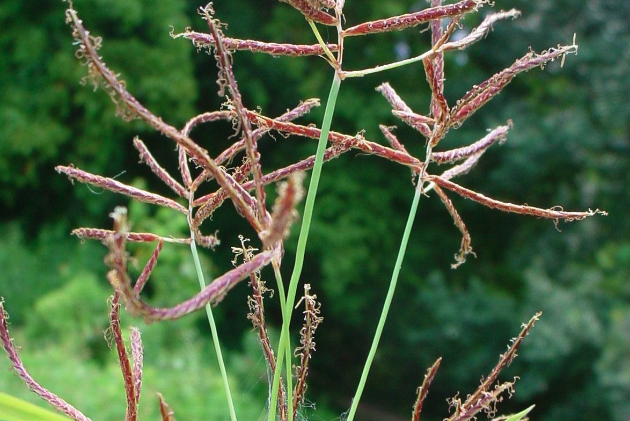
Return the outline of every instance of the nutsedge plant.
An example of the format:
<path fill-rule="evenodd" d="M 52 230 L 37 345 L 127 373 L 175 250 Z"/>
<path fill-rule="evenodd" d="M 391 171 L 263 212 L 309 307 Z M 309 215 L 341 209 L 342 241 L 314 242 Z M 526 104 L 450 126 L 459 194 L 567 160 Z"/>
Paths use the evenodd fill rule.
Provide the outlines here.
<path fill-rule="evenodd" d="M 136 421 L 142 386 L 143 347 L 139 329 L 132 328 L 129 352 L 122 334 L 119 314 L 122 303 L 130 314 L 150 323 L 180 318 L 206 308 L 232 421 L 237 420 L 212 310 L 230 290 L 247 278 L 252 291 L 248 300 L 249 314 L 269 370 L 268 420 L 293 421 L 304 403 L 310 364 L 315 348 L 314 334 L 322 320 L 319 303 L 307 284 L 299 301 L 297 292 L 323 163 L 352 150 L 393 161 L 411 169 L 414 182 L 414 197 L 373 341 L 346 420 L 353 421 L 386 322 L 421 197 L 435 191 L 463 237 L 452 268 L 460 266 L 472 252 L 472 238 L 448 193 L 503 211 L 549 219 L 555 222 L 580 220 L 605 211 L 567 212 L 558 207 L 547 209 L 498 201 L 451 181 L 470 172 L 488 148 L 506 141 L 512 122 L 490 130 L 487 135 L 465 147 L 442 150 L 441 143 L 451 129 L 461 125 L 510 83 L 516 75 L 577 52 L 577 44 L 561 45 L 539 53 L 529 51 L 510 66 L 471 88 L 464 96 L 453 103 L 444 96 L 444 53 L 468 48 L 484 38 L 498 22 L 520 16 L 517 10 L 490 13 L 464 37 L 456 40 L 451 37 L 467 15 L 492 6 L 488 0 L 464 0 L 444 5 L 441 0 L 431 0 L 428 8 L 417 12 L 344 27 L 345 0 L 280 0 L 302 14 L 314 32 L 313 45 L 271 43 L 227 37 L 211 3 L 198 12 L 209 28 L 207 34 L 188 29 L 172 37 L 190 40 L 196 48 L 209 51 L 218 67 L 218 94 L 226 100 L 224 109 L 195 115 L 179 130 L 142 105 L 98 53 L 103 40 L 89 33 L 71 2 L 65 16 L 77 46 L 76 56 L 88 71 L 83 82 L 105 90 L 116 104 L 118 114 L 125 120 L 140 119 L 176 144 L 179 175 L 169 174 L 157 161 L 146 144 L 137 137 L 132 141 L 143 163 L 174 192 L 172 199 L 67 165 L 56 167 L 57 171 L 79 182 L 121 194 L 134 200 L 169 208 L 187 220 L 190 233 L 185 239 L 131 231 L 126 208 L 116 208 L 112 213 L 113 229 L 77 227 L 72 233 L 82 239 L 101 241 L 107 248 L 108 280 L 112 287 L 109 338 L 116 349 L 124 381 L 127 406 L 125 421 Z M 321 128 L 295 122 L 321 103 L 316 99 L 307 99 L 278 117 L 265 116 L 243 100 L 233 70 L 233 53 L 240 50 L 276 56 L 319 56 L 330 65 L 332 81 Z M 414 63 L 421 63 L 431 94 L 430 108 L 423 113 L 412 110 L 388 82 L 375 88 L 392 106 L 392 114 L 417 131 L 426 146 L 424 157 L 411 156 L 390 126 L 380 125 L 386 144 L 368 140 L 361 132 L 353 135 L 331 131 L 337 96 L 343 82 Z M 417 57 L 360 70 L 344 69 L 344 39 L 426 26 L 430 28 L 431 48 Z M 164 247 L 190 246 L 201 290 L 189 299 L 168 307 L 154 307 L 141 296 Z M 240 245 L 231 248 L 235 254 L 233 269 L 206 283 L 196 247 L 213 249 L 221 245 L 216 235 L 202 232 L 202 226 L 227 199 L 259 236 L 253 241 L 241 236 Z M 497 403 L 513 393 L 515 380 L 499 383 L 499 373 L 517 357 L 517 350 L 539 317 L 539 312 L 526 324 L 488 376 L 465 401 L 452 397 L 450 421 L 469 421 L 483 412 L 494 417 Z M 257 143 L 272 130 L 285 136 L 318 139 L 316 154 L 276 170 L 264 172 Z M 29 388 L 57 410 L 78 421 L 90 420 L 80 411 L 36 382 L 23 366 L 10 337 L 4 304 L 0 302 L 0 339 L 13 368 Z M 196 126 L 217 121 L 232 121 L 237 140 L 215 158 L 190 136 Z M 271 292 L 260 272 L 268 265 L 273 266 L 283 319 L 279 342 L 275 345 L 269 337 L 264 301 Z M 280 273 L 285 240 L 292 225 L 299 219 L 296 210 L 304 195 L 304 172 L 311 171 L 291 278 L 286 289 Z M 136 281 L 129 276 L 126 246 L 129 242 L 156 244 L 152 255 Z M 412 412 L 412 421 L 418 421 L 430 386 L 442 361 L 438 359 L 425 375 Z M 304 323 L 301 328 L 299 345 L 292 352 L 289 334 L 295 304 L 303 305 Z M 318 24 L 335 28 L 337 43 L 325 43 L 319 33 Z M 174 420 L 174 411 L 159 394 L 159 406 L 163 421 Z M 269 211 L 266 187 L 278 182 L 276 202 Z M 219 188 L 209 194 L 199 195 L 201 188 L 214 180 Z M 530 408 L 520 413 L 497 419 L 516 421 L 528 415 Z M 241 158 L 242 163 L 230 171 L 223 165 Z M 448 169 L 435 172 L 434 168 L 450 164 Z"/>

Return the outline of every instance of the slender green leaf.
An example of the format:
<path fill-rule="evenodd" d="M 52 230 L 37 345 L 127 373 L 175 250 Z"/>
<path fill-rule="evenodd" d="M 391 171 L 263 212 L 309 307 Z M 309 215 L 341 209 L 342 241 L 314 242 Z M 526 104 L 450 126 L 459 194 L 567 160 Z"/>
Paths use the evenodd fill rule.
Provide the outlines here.
<path fill-rule="evenodd" d="M 0 392 L 0 421 L 69 421 L 70 418 L 43 408 L 7 394 Z"/>

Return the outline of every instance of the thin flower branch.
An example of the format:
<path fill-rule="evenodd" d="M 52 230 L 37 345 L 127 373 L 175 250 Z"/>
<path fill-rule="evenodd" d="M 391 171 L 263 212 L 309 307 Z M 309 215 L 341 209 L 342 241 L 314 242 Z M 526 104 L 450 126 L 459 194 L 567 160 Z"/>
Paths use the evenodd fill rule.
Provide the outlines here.
<path fill-rule="evenodd" d="M 466 261 L 466 255 L 471 254 L 476 255 L 472 250 L 470 233 L 456 209 L 451 201 L 443 191 L 443 190 L 436 185 L 434 189 L 438 195 L 453 219 L 454 223 L 460 231 L 462 235 L 462 238 L 459 253 L 455 255 L 456 263 L 451 265 L 451 269 L 455 269 Z"/>
<path fill-rule="evenodd" d="M 444 179 L 436 176 L 428 176 L 427 180 L 432 181 L 439 186 L 452 191 L 463 197 L 474 201 L 488 207 L 506 212 L 528 215 L 555 220 L 555 221 L 562 220 L 569 222 L 579 220 L 599 214 L 605 216 L 607 213 L 598 209 L 594 211 L 590 210 L 586 212 L 568 212 L 556 209 L 558 208 L 546 209 L 538 208 L 526 205 L 517 205 L 503 202 L 493 199 Z"/>
<path fill-rule="evenodd" d="M 287 237 L 291 226 L 298 217 L 296 207 L 304 195 L 303 184 L 304 172 L 296 172 L 289 177 L 287 181 L 279 184 L 277 190 L 278 196 L 275 202 L 272 215 L 272 222 L 268 230 L 261 232 L 260 236 L 263 242 L 263 247 L 268 248 Z"/>
<path fill-rule="evenodd" d="M 5 311 L 3 302 L 0 298 L 0 340 L 5 351 L 17 376 L 22 379 L 29 389 L 39 396 L 55 409 L 65 414 L 75 421 L 92 421 L 73 406 L 47 389 L 43 387 L 28 373 L 18 355 L 8 330 L 8 322 L 9 314 Z"/>
<path fill-rule="evenodd" d="M 222 42 L 223 34 L 220 28 L 220 22 L 216 21 L 213 16 L 214 12 L 210 4 L 201 10 L 207 23 L 214 41 L 215 58 L 218 64 L 219 70 L 219 78 L 217 82 L 220 88 L 219 93 L 222 96 L 226 96 L 225 89 L 229 91 L 231 99 L 231 106 L 236 114 L 237 124 L 238 129 L 242 132 L 246 147 L 246 154 L 252 165 L 253 178 L 256 186 L 255 190 L 257 201 L 256 212 L 261 227 L 266 228 L 268 222 L 265 217 L 266 210 L 264 185 L 261 183 L 262 173 L 260 161 L 260 155 L 257 149 L 257 143 L 253 136 L 252 130 L 250 122 L 246 117 L 241 95 L 232 68 L 232 57 L 225 48 Z"/>
<path fill-rule="evenodd" d="M 457 102 L 455 107 L 451 110 L 451 119 L 453 123 L 461 124 L 469 117 L 491 99 L 495 96 L 500 93 L 503 88 L 509 84 L 516 75 L 534 68 L 543 66 L 547 63 L 555 60 L 559 58 L 563 59 L 566 54 L 577 53 L 577 45 L 568 45 L 550 49 L 539 54 L 531 52 L 518 60 L 511 66 L 498 73 L 489 79 L 476 86 Z"/>
<path fill-rule="evenodd" d="M 320 311 L 321 303 L 316 301 L 317 295 L 310 295 L 311 284 L 305 284 L 303 298 L 305 307 L 304 312 L 304 324 L 300 332 L 300 345 L 294 350 L 294 355 L 300 359 L 300 364 L 296 369 L 296 374 L 297 380 L 294 389 L 293 406 L 294 412 L 297 411 L 299 405 L 304 402 L 307 385 L 307 378 L 309 371 L 309 367 L 311 358 L 316 345 L 314 339 L 314 335 L 319 325 L 323 319 L 320 315 Z"/>
<path fill-rule="evenodd" d="M 483 152 L 495 143 L 503 144 L 507 138 L 507 133 L 512 126 L 512 122 L 508 120 L 508 124 L 504 126 L 500 126 L 490 132 L 484 137 L 471 145 L 443 152 L 433 152 L 431 156 L 432 161 L 438 164 L 450 164 L 465 159 Z"/>
<path fill-rule="evenodd" d="M 145 233 L 127 232 L 125 240 L 129 242 L 138 242 L 142 243 L 153 242 L 163 242 L 183 244 L 190 244 L 190 238 L 180 238 L 162 237 L 152 233 Z M 102 241 L 106 240 L 115 231 L 95 228 L 77 228 L 72 231 L 71 234 L 76 236 L 81 239 L 97 240 Z"/>
<path fill-rule="evenodd" d="M 435 362 L 428 370 L 425 376 L 422 384 L 417 392 L 418 396 L 413 408 L 412 417 L 412 421 L 420 421 L 421 412 L 423 407 L 424 402 L 428 394 L 430 386 L 432 382 L 436 375 L 442 360 L 441 356 Z"/>
<path fill-rule="evenodd" d="M 188 210 L 180 204 L 172 200 L 159 195 L 142 190 L 119 182 L 113 179 L 95 175 L 71 166 L 55 166 L 56 172 L 66 174 L 71 180 L 74 179 L 84 183 L 99 187 L 114 192 L 128 196 L 140 202 L 158 205 L 170 208 L 187 215 Z"/>
<path fill-rule="evenodd" d="M 275 43 L 271 42 L 264 42 L 256 40 L 245 40 L 223 37 L 222 40 L 226 49 L 230 51 L 239 51 L 244 50 L 256 53 L 260 53 L 269 54 L 273 56 L 283 56 L 296 57 L 317 55 L 322 56 L 325 54 L 324 48 L 318 44 L 308 45 Z M 203 33 L 188 30 L 183 33 L 172 36 L 176 38 L 182 37 L 192 41 L 197 48 L 211 48 L 215 43 L 211 35 Z M 330 51 L 337 51 L 337 45 L 333 44 L 325 44 Z"/>
<path fill-rule="evenodd" d="M 133 373 L 135 392 L 136 392 L 135 397 L 137 406 L 141 395 L 143 368 L 143 356 L 144 358 L 143 346 L 140 332 L 136 327 L 132 327 L 130 336 L 132 357 L 133 361 Z"/>
<path fill-rule="evenodd" d="M 450 5 L 432 7 L 417 12 L 360 24 L 347 29 L 342 32 L 344 37 L 371 34 L 390 31 L 407 29 L 430 21 L 443 18 L 460 16 L 464 14 L 478 10 L 488 0 L 462 0 L 458 2 Z"/>
<path fill-rule="evenodd" d="M 162 394 L 161 393 L 157 393 L 158 398 L 159 400 L 159 404 L 160 412 L 162 419 L 162 421 L 176 421 L 175 417 L 174 416 L 174 412 L 164 399 Z"/>
<path fill-rule="evenodd" d="M 305 18 L 321 24 L 332 26 L 336 25 L 338 21 L 336 17 L 329 14 L 325 12 L 321 9 L 320 5 L 313 5 L 313 2 L 310 0 L 279 0 L 282 2 L 287 3 L 299 11 L 303 14 Z"/>
<path fill-rule="evenodd" d="M 109 331 L 113 337 L 114 344 L 117 352 L 119 363 L 123 377 L 125 387 L 127 402 L 127 407 L 125 421 L 137 421 L 137 396 L 135 388 L 136 383 L 129 359 L 127 353 L 123 339 L 119 316 L 120 306 L 119 301 L 120 297 L 118 291 L 116 291 L 111 299 L 111 310 L 109 315 L 110 321 L 110 327 Z"/>
<path fill-rule="evenodd" d="M 167 172 L 164 168 L 159 165 L 146 146 L 138 137 L 135 137 L 133 141 L 134 146 L 138 151 L 142 162 L 146 163 L 152 171 L 155 174 L 169 187 L 182 198 L 188 198 L 189 192 Z"/>
<path fill-rule="evenodd" d="M 139 295 L 142 291 L 148 280 L 152 272 L 156 265 L 163 246 L 163 241 L 159 240 L 154 251 L 151 256 L 137 280 L 134 286 L 134 294 Z"/>
<path fill-rule="evenodd" d="M 510 365 L 513 360 L 517 357 L 517 352 L 524 339 L 529 333 L 535 322 L 539 320 L 542 315 L 542 312 L 538 312 L 530 319 L 528 323 L 523 325 L 522 329 L 518 336 L 514 338 L 506 353 L 501 355 L 497 364 L 492 371 L 473 394 L 469 396 L 461 407 L 464 411 L 474 406 L 482 398 L 484 394 L 488 392 L 497 379 L 502 370 L 506 367 Z"/>

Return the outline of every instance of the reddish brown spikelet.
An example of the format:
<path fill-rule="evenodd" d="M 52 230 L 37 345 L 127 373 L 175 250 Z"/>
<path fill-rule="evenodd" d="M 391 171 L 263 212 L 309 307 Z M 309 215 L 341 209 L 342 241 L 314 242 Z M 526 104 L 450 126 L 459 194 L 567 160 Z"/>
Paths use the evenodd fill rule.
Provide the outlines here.
<path fill-rule="evenodd" d="M 408 153 L 406 149 L 399 140 L 392 132 L 393 127 L 388 127 L 384 125 L 379 125 L 379 128 L 389 143 L 392 148 L 403 152 Z"/>
<path fill-rule="evenodd" d="M 428 58 L 423 60 L 423 64 L 425 71 L 426 77 L 432 92 L 431 112 L 435 118 L 439 120 L 444 116 L 448 115 L 449 107 L 443 93 L 443 74 L 438 72 L 439 70 L 436 66 L 435 61 L 440 61 L 443 68 L 443 52 L 436 54 L 436 58 L 432 59 Z M 438 58 L 441 54 L 442 60 Z"/>
<path fill-rule="evenodd" d="M 183 181 L 186 188 L 189 189 L 192 183 L 192 178 L 188 164 L 188 158 L 186 152 L 182 147 L 178 145 L 178 163 L 181 176 Z"/>
<path fill-rule="evenodd" d="M 165 184 L 181 197 L 188 198 L 188 193 L 185 188 L 170 175 L 164 168 L 159 165 L 146 146 L 138 137 L 135 137 L 133 141 L 134 147 L 139 151 L 141 162 L 145 162 L 149 166 L 153 173 L 157 175 Z"/>
<path fill-rule="evenodd" d="M 400 118 L 404 122 L 419 132 L 424 136 L 428 138 L 432 136 L 432 131 L 428 124 L 434 124 L 435 120 L 425 116 L 417 114 L 413 112 L 402 111 L 392 110 L 392 114 Z"/>
<path fill-rule="evenodd" d="M 443 190 L 436 185 L 434 188 L 436 192 L 447 209 L 453 219 L 454 223 L 460 231 L 462 235 L 462 239 L 459 252 L 455 257 L 456 263 L 451 265 L 451 269 L 455 269 L 466 261 L 466 255 L 471 254 L 475 255 L 471 246 L 471 236 L 465 224 L 451 201 L 444 192 Z"/>
<path fill-rule="evenodd" d="M 458 102 L 451 112 L 451 120 L 455 123 L 461 124 L 464 121 L 491 99 L 495 96 L 500 93 L 503 88 L 509 84 L 514 77 L 518 74 L 536 67 L 543 66 L 547 63 L 570 53 L 577 53 L 577 46 L 573 45 L 561 46 L 538 54 L 531 52 L 515 62 L 513 65 L 505 69 L 472 89 Z"/>
<path fill-rule="evenodd" d="M 224 94 L 224 88 L 227 87 L 230 93 L 231 99 L 231 104 L 235 111 L 238 121 L 238 125 L 242 131 L 246 146 L 246 152 L 249 159 L 252 163 L 252 170 L 256 187 L 257 206 L 254 206 L 258 214 L 257 216 L 261 226 L 266 227 L 266 221 L 265 217 L 266 211 L 264 186 L 261 181 L 262 176 L 262 172 L 260 164 L 260 154 L 258 153 L 256 141 L 253 136 L 250 122 L 246 117 L 244 112 L 245 110 L 235 77 L 232 68 L 232 60 L 231 56 L 222 43 L 222 39 L 223 35 L 220 29 L 218 20 L 216 23 L 212 15 L 214 13 L 209 4 L 204 10 L 205 19 L 207 20 L 211 34 L 215 42 L 215 56 L 220 70 L 218 83 L 220 87 L 220 94 Z"/>
<path fill-rule="evenodd" d="M 192 129 L 199 125 L 204 123 L 217 121 L 224 120 L 229 120 L 234 117 L 234 113 L 227 111 L 214 111 L 210 112 L 203 113 L 192 118 L 186 123 L 181 133 L 185 136 L 189 136 Z"/>
<path fill-rule="evenodd" d="M 511 18 L 511 19 L 515 19 L 521 14 L 517 9 L 512 9 L 506 12 L 501 12 L 488 15 L 480 25 L 472 30 L 468 35 L 457 41 L 453 41 L 445 44 L 445 48 L 449 50 L 458 49 L 463 49 L 472 44 L 480 40 L 492 29 L 492 25 L 498 21 Z"/>
<path fill-rule="evenodd" d="M 446 171 L 441 174 L 440 177 L 445 180 L 449 180 L 455 177 L 467 174 L 474 167 L 481 157 L 484 154 L 485 150 L 478 153 L 467 158 L 463 163 L 453 167 Z"/>
<path fill-rule="evenodd" d="M 421 412 L 431 384 L 439 368 L 442 359 L 440 356 L 428 370 L 425 376 L 422 384 L 417 392 L 418 396 L 414 405 L 412 415 L 412 421 L 420 421 Z"/>
<path fill-rule="evenodd" d="M 509 203 L 501 202 L 478 193 L 436 176 L 430 176 L 428 179 L 441 187 L 445 188 L 454 192 L 465 198 L 472 200 L 488 207 L 506 212 L 521 214 L 556 220 L 562 220 L 569 222 L 586 218 L 598 214 L 607 215 L 607 213 L 599 210 L 583 212 L 567 212 L 553 208 L 551 209 L 544 209 L 523 205 L 517 205 Z"/>
<path fill-rule="evenodd" d="M 287 3 L 302 13 L 305 17 L 305 18 L 321 24 L 332 26 L 336 25 L 338 21 L 336 17 L 329 14 L 321 10 L 317 5 L 313 5 L 313 2 L 309 0 L 281 0 L 279 1 Z"/>
<path fill-rule="evenodd" d="M 234 51 L 243 50 L 255 53 L 263 53 L 275 56 L 283 56 L 296 57 L 316 55 L 324 55 L 325 52 L 322 46 L 318 44 L 311 45 L 295 44 L 287 44 L 268 42 L 264 42 L 256 40 L 246 40 L 224 37 L 222 40 L 227 50 Z M 180 35 L 176 35 L 190 40 L 199 48 L 207 48 L 215 44 L 213 38 L 208 34 L 192 31 L 187 31 Z M 339 47 L 335 44 L 327 44 L 327 48 L 331 51 L 337 51 Z"/>
<path fill-rule="evenodd" d="M 278 241 L 280 241 L 288 236 L 290 227 L 298 217 L 296 209 L 297 204 L 302 200 L 304 193 L 302 186 L 304 175 L 303 171 L 291 175 L 286 182 L 281 183 L 278 187 L 278 196 L 273 208 L 272 218 L 272 222 L 268 230 L 264 231 L 260 234 L 263 244 L 265 248 L 273 246 Z"/>
<path fill-rule="evenodd" d="M 462 409 L 466 410 L 476 404 L 476 402 L 480 400 L 484 394 L 488 392 L 497 379 L 501 371 L 506 367 L 510 365 L 513 360 L 517 357 L 517 352 L 524 339 L 528 334 L 531 329 L 541 316 L 543 312 L 538 312 L 531 318 L 527 324 L 524 324 L 522 329 L 518 336 L 513 340 L 506 353 L 501 355 L 497 364 L 487 378 L 482 382 L 478 388 L 466 401 L 462 406 Z"/>
<path fill-rule="evenodd" d="M 455 149 L 443 152 L 433 152 L 430 159 L 438 164 L 453 163 L 465 159 L 483 152 L 496 142 L 502 143 L 506 140 L 508 131 L 511 127 L 511 121 L 509 121 L 507 125 L 498 127 L 490 132 L 483 138 L 469 146 Z"/>
<path fill-rule="evenodd" d="M 5 311 L 3 301 L 0 297 L 0 341 L 16 374 L 22 379 L 29 389 L 39 396 L 55 409 L 65 414 L 72 419 L 76 421 L 92 421 L 74 407 L 61 398 L 42 386 L 28 373 L 18 355 L 8 330 L 8 322 L 9 314 Z"/>
<path fill-rule="evenodd" d="M 387 81 L 376 88 L 376 91 L 382 94 L 387 100 L 391 105 L 394 110 L 399 111 L 403 111 L 409 113 L 413 112 L 409 106 L 408 106 L 391 86 Z"/>
<path fill-rule="evenodd" d="M 474 11 L 486 1 L 484 0 L 463 0 L 450 5 L 432 7 L 417 12 L 360 24 L 344 30 L 343 35 L 350 36 L 363 35 L 396 30 L 401 30 L 412 27 L 437 19 L 460 16 L 467 13 Z"/>
<path fill-rule="evenodd" d="M 163 241 L 159 240 L 157 245 L 149 260 L 143 269 L 134 287 L 134 294 L 139 295 L 148 281 L 151 274 L 157 263 L 160 254 L 163 247 Z"/>
<path fill-rule="evenodd" d="M 455 414 L 449 418 L 448 421 L 467 421 L 476 419 L 477 414 L 484 411 L 490 418 L 494 417 L 496 410 L 496 403 L 503 401 L 502 393 L 507 392 L 511 395 L 514 391 L 514 381 L 512 382 L 507 382 L 500 385 L 497 385 L 495 389 L 489 392 L 485 392 L 480 395 L 477 400 L 470 405 L 465 407 L 463 406 L 460 407 L 458 402 L 451 401 L 457 408 Z"/>
<path fill-rule="evenodd" d="M 188 238 L 179 238 L 163 237 L 150 233 L 142 233 L 128 232 L 126 235 L 126 241 L 131 242 L 138 242 L 142 243 L 159 241 L 166 242 L 184 244 L 190 244 L 191 240 Z M 80 228 L 72 230 L 71 234 L 83 239 L 98 240 L 103 241 L 115 232 L 114 231 L 94 228 Z"/>
<path fill-rule="evenodd" d="M 113 179 L 92 174 L 71 166 L 56 166 L 57 172 L 66 174 L 71 179 L 75 179 L 83 183 L 90 184 L 107 190 L 125 195 L 141 202 L 163 206 L 176 210 L 184 214 L 189 213 L 185 207 L 174 201 L 165 197 L 123 184 Z"/>
<path fill-rule="evenodd" d="M 136 402 L 138 405 L 141 394 L 142 381 L 143 369 L 143 346 L 140 332 L 137 328 L 133 327 L 131 329 L 131 334 L 130 338 L 131 342 L 131 347 L 133 362 L 133 371 L 134 383 L 136 395 Z"/>
<path fill-rule="evenodd" d="M 176 421 L 176 418 L 174 416 L 174 412 L 171 408 L 166 402 L 163 397 L 162 394 L 158 393 L 157 394 L 159 400 L 160 414 L 161 412 L 162 421 Z"/>
<path fill-rule="evenodd" d="M 432 79 L 430 82 L 432 89 L 434 93 L 432 97 L 431 106 L 431 112 L 434 118 L 438 120 L 442 119 L 442 108 L 436 97 L 436 93 L 443 96 L 443 91 L 444 85 L 443 81 L 444 77 L 444 56 L 443 52 L 438 52 L 430 61 Z M 442 21 L 440 18 L 435 20 L 431 21 L 432 44 L 435 48 L 443 37 Z M 431 4 L 434 8 L 442 5 L 442 0 L 431 0 Z M 429 76 L 427 72 L 427 77 Z"/>
<path fill-rule="evenodd" d="M 120 308 L 118 291 L 116 291 L 111 300 L 110 323 L 110 329 L 116 348 L 125 386 L 127 401 L 127 409 L 125 421 L 135 421 L 137 418 L 137 399 L 135 387 L 135 380 L 125 346 L 122 334 L 119 315 Z"/>
<path fill-rule="evenodd" d="M 323 319 L 320 315 L 320 310 L 321 304 L 316 301 L 317 295 L 310 295 L 310 284 L 305 284 L 304 288 L 305 290 L 303 298 L 305 305 L 304 316 L 304 324 L 300 332 L 300 344 L 295 350 L 294 355 L 300 358 L 300 365 L 296 368 L 297 378 L 293 394 L 293 405 L 294 411 L 297 411 L 299 405 L 304 402 L 307 386 L 306 382 L 309 370 L 309 366 L 313 351 L 315 351 L 315 347 L 314 334 Z"/>

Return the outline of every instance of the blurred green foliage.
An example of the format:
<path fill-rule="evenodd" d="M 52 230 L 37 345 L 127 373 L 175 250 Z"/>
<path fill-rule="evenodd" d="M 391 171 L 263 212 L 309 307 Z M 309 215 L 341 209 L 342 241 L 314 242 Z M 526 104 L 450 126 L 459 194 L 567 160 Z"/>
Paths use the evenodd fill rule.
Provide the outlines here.
<path fill-rule="evenodd" d="M 363 400 L 373 406 L 406 420 L 425 369 L 440 355 L 444 359 L 424 409 L 427 419 L 440 419 L 448 411 L 444 398 L 473 390 L 523 323 L 540 309 L 544 314 L 505 376 L 520 375 L 516 395 L 502 406 L 506 414 L 536 403 L 532 419 L 628 420 L 630 395 L 630 230 L 629 213 L 630 155 L 630 27 L 630 3 L 611 0 L 580 2 L 568 0 L 496 0 L 496 9 L 519 8 L 524 14 L 517 21 L 497 23 L 488 38 L 464 52 L 454 52 L 446 56 L 446 94 L 449 102 L 528 52 L 567 43 L 577 34 L 580 55 L 518 77 L 506 90 L 444 141 L 446 147 L 472 142 L 496 125 L 515 121 L 506 144 L 489 151 L 462 184 L 496 198 L 546 207 L 561 204 L 567 209 L 603 208 L 611 215 L 559 226 L 561 234 L 549 222 L 502 214 L 453 198 L 469 228 L 478 257 L 454 272 L 448 267 L 459 244 L 458 232 L 436 197 L 423 198 L 394 304 Z M 130 139 L 138 133 L 165 167 L 177 170 L 173 144 L 138 122 L 120 122 L 108 96 L 79 84 L 86 71 L 74 57 L 69 30 L 64 24 L 63 4 L 5 0 L 0 5 L 0 184 L 0 266 L 0 291 L 12 316 L 12 329 L 26 364 L 41 382 L 98 420 L 121 420 L 124 408 L 121 376 L 101 334 L 107 323 L 108 286 L 104 278 L 103 247 L 68 236 L 76 226 L 109 227 L 108 212 L 127 199 L 80 185 L 73 185 L 53 171 L 56 164 L 70 164 L 165 194 L 170 194 L 138 160 Z M 308 398 L 320 406 L 311 419 L 333 419 L 321 404 L 339 414 L 348 407 L 376 324 L 412 194 L 409 171 L 376 158 L 351 153 L 325 165 L 303 276 L 319 297 L 325 319 L 318 332 Z M 168 30 L 206 29 L 194 10 L 202 4 L 183 0 L 75 0 L 75 6 L 91 32 L 104 37 L 102 56 L 146 106 L 172 124 L 182 125 L 189 116 L 218 107 L 215 62 L 182 39 L 171 40 Z M 144 326 L 141 321 L 124 318 L 124 325 L 140 325 L 146 345 L 146 368 L 141 419 L 157 419 L 156 391 L 162 392 L 181 420 L 225 419 L 227 412 L 204 317 L 195 314 L 180 321 Z M 305 98 L 325 98 L 332 75 L 325 62 L 316 58 L 274 58 L 236 52 L 234 67 L 246 105 L 276 116 Z M 332 128 L 349 134 L 364 129 L 367 138 L 382 141 L 377 124 L 399 124 L 398 136 L 412 154 L 420 155 L 424 142 L 394 119 L 385 100 L 373 88 L 388 80 L 414 110 L 425 110 L 430 96 L 420 65 L 343 83 Z M 240 419 L 257 419 L 264 411 L 267 373 L 245 313 L 247 289 L 244 283 L 228 295 L 215 314 L 226 345 Z M 227 36 L 282 42 L 312 43 L 312 34 L 301 16 L 276 0 L 215 1 L 216 16 L 228 24 Z M 427 49 L 428 35 L 412 30 L 347 40 L 345 67 L 355 69 L 404 58 Z M 145 293 L 153 304 L 172 304 L 195 293 L 194 267 L 187 247 L 167 244 Z M 206 233 L 219 229 L 222 246 L 203 256 L 204 269 L 215 276 L 230 268 L 231 246 L 238 244 L 237 234 L 253 235 L 227 203 L 203 228 Z M 186 221 L 172 211 L 133 204 L 129 212 L 135 230 L 185 236 Z M 265 172 L 315 152 L 315 141 L 277 137 L 260 141 Z M 426 7 L 424 1 L 346 1 L 347 25 Z M 196 129 L 193 136 L 214 155 L 227 146 L 231 127 L 221 124 Z M 11 373 L 0 369 L 0 390 L 37 402 Z M 140 269 L 153 250 L 144 244 L 130 249 Z M 275 299 L 268 302 L 270 324 L 279 327 L 280 311 Z M 284 270 L 288 276 L 297 237 L 288 239 Z M 320 123 L 323 109 L 307 117 L 306 122 Z M 465 20 L 466 29 L 481 20 L 478 15 Z M 335 39 L 331 30 L 322 29 L 324 38 Z"/>

